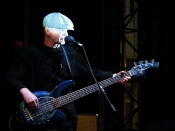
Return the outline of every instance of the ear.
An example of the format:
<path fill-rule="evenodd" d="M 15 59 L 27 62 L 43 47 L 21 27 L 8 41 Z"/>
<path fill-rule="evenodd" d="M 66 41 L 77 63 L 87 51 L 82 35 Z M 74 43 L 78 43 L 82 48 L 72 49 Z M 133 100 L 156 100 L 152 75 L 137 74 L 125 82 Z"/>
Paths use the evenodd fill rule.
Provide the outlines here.
<path fill-rule="evenodd" d="M 50 29 L 47 27 L 45 27 L 44 30 L 47 35 L 50 35 Z"/>

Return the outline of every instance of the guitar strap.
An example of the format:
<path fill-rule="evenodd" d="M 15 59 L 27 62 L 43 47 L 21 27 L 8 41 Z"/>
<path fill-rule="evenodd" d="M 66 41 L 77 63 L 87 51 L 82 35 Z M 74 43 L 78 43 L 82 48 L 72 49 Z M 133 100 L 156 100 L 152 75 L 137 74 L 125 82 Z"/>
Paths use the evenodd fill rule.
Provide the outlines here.
<path fill-rule="evenodd" d="M 73 82 L 74 85 L 75 83 L 72 70 L 70 64 L 69 58 L 68 58 L 66 50 L 62 44 L 60 44 L 60 46 L 62 50 L 64 56 L 66 60 L 66 62 L 68 66 L 70 72 Z"/>

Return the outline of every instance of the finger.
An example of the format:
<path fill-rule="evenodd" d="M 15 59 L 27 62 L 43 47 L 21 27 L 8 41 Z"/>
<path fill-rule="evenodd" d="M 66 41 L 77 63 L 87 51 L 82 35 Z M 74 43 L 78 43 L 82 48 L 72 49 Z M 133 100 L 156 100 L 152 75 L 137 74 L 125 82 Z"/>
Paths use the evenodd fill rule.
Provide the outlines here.
<path fill-rule="evenodd" d="M 38 104 L 37 101 L 32 101 L 34 102 L 30 103 L 30 107 L 32 110 L 36 110 L 38 108 Z"/>
<path fill-rule="evenodd" d="M 30 103 L 29 105 L 30 109 L 35 110 L 35 104 L 34 103 Z"/>
<path fill-rule="evenodd" d="M 37 98 L 36 103 L 36 108 L 40 107 L 39 106 L 39 100 Z"/>
<path fill-rule="evenodd" d="M 120 74 L 124 74 L 125 72 L 124 71 L 120 71 Z"/>

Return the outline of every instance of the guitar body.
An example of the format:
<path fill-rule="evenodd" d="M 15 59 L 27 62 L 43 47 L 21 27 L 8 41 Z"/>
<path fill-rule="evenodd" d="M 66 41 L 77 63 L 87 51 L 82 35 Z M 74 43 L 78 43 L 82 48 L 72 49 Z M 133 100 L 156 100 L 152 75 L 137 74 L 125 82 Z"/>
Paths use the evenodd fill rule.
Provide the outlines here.
<path fill-rule="evenodd" d="M 40 91 L 32 92 L 38 97 L 39 103 L 39 108 L 36 110 L 35 111 L 30 109 L 24 102 L 24 101 L 19 104 L 18 108 L 17 115 L 21 123 L 26 123 L 31 126 L 32 125 L 36 126 L 41 125 L 47 124 L 49 122 L 54 118 L 62 119 L 66 119 L 66 114 L 63 113 L 58 107 L 58 101 L 57 97 L 61 96 L 63 90 L 71 86 L 72 84 L 72 80 L 69 80 L 62 83 L 55 87 L 53 91 L 49 92 L 45 91 Z"/>

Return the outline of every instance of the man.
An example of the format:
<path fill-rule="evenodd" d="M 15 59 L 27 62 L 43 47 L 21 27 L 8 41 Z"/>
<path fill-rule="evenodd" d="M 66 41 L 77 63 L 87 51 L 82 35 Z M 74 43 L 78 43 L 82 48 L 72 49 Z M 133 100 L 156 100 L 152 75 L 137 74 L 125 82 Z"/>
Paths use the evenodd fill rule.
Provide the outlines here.
<path fill-rule="evenodd" d="M 89 79 L 92 75 L 84 60 L 70 44 L 65 44 L 65 37 L 68 36 L 68 30 L 74 30 L 74 26 L 71 20 L 66 16 L 58 12 L 54 12 L 45 16 L 43 20 L 44 38 L 44 42 L 39 45 L 33 45 L 29 46 L 23 50 L 18 58 L 11 68 L 8 72 L 6 78 L 7 86 L 15 93 L 17 102 L 25 102 L 20 104 L 17 112 L 17 116 L 14 117 L 16 121 L 15 125 L 21 125 L 15 127 L 19 131 L 29 130 L 34 131 L 40 130 L 45 131 L 57 130 L 62 131 L 76 131 L 77 122 L 77 118 L 75 114 L 74 104 L 73 102 L 69 102 L 59 108 L 60 109 L 57 113 L 51 106 L 56 107 L 62 102 L 62 99 L 51 99 L 52 102 L 46 99 L 39 100 L 40 97 L 48 96 L 57 98 L 57 95 L 64 95 L 70 93 L 74 90 L 77 90 L 75 85 L 84 82 Z M 96 69 L 93 69 L 93 73 L 95 77 L 99 80 L 103 80 L 118 75 L 117 73 L 108 72 Z M 119 83 L 122 84 L 126 83 L 131 77 L 126 77 L 121 79 Z M 54 92 L 55 87 L 57 88 L 56 97 Z M 70 85 L 69 80 L 73 80 L 72 85 Z M 120 74 L 124 74 L 125 72 L 121 70 Z M 33 93 L 37 91 L 41 91 L 42 92 Z M 67 82 L 65 85 L 61 83 Z M 23 123 L 24 127 L 19 123 Z M 47 105 L 49 106 L 42 106 Z"/>

